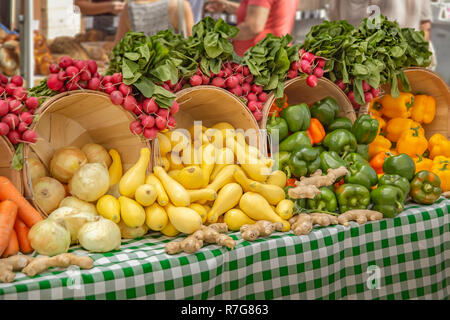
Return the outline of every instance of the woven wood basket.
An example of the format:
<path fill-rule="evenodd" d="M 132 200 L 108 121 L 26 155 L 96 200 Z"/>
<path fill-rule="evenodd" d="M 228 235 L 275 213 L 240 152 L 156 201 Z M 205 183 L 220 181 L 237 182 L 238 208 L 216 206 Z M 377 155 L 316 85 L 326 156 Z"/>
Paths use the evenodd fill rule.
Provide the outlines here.
<path fill-rule="evenodd" d="M 141 148 L 150 147 L 149 143 L 132 134 L 129 129 L 130 122 L 134 120 L 134 116 L 121 107 L 112 104 L 107 94 L 89 90 L 87 91 L 75 91 L 63 93 L 46 100 L 39 108 L 36 113 L 39 117 L 32 128 L 38 133 L 39 139 L 34 145 L 26 145 L 24 149 L 24 168 L 23 172 L 25 192 L 38 210 L 45 215 L 34 200 L 31 182 L 27 164 L 27 159 L 34 157 L 40 160 L 47 169 L 54 152 L 61 147 L 74 146 L 80 148 L 87 143 L 95 142 L 108 149 L 115 148 L 120 154 L 124 171 L 131 167 L 139 158 Z"/>
<path fill-rule="evenodd" d="M 340 117 L 348 117 L 353 123 L 357 117 L 350 101 L 343 91 L 335 84 L 329 80 L 324 78 L 320 78 L 316 87 L 312 88 L 307 85 L 305 77 L 299 77 L 294 79 L 290 80 L 285 83 L 285 93 L 287 96 L 289 105 L 293 105 L 301 103 L 306 103 L 309 105 L 327 97 L 332 97 L 336 100 L 340 107 Z M 276 99 L 273 93 L 271 93 L 263 108 L 263 118 L 260 124 L 260 129 L 265 129 L 271 108 Z"/>
<path fill-rule="evenodd" d="M 3 176 L 9 179 L 13 183 L 20 193 L 23 193 L 23 187 L 24 189 L 22 178 L 22 172 L 15 170 L 11 168 L 11 163 L 13 158 L 14 152 L 14 148 L 8 140 L 4 137 L 0 137 L 0 176 Z"/>

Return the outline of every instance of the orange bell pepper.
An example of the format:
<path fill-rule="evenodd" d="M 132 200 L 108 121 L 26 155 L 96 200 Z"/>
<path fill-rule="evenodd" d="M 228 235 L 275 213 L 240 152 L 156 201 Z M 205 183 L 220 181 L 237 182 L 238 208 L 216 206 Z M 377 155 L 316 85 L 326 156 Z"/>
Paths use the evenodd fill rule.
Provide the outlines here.
<path fill-rule="evenodd" d="M 435 134 L 430 138 L 429 143 L 428 149 L 430 150 L 430 159 L 433 159 L 438 156 L 442 156 L 449 157 L 450 159 L 450 142 L 446 137 L 441 134 Z"/>
<path fill-rule="evenodd" d="M 371 167 L 376 171 L 376 173 L 380 175 L 384 174 L 383 169 L 383 165 L 386 159 L 394 155 L 387 151 L 383 151 L 378 153 L 372 158 L 372 159 L 370 162 Z"/>
<path fill-rule="evenodd" d="M 423 155 L 428 148 L 428 141 L 420 130 L 420 126 L 409 129 L 404 132 L 401 136 L 397 144 L 396 151 L 400 154 L 404 153 L 410 156 L 410 157 L 414 157 L 418 154 Z"/>
<path fill-rule="evenodd" d="M 447 192 L 450 191 L 450 158 L 443 156 L 438 156 L 433 160 L 433 164 L 432 171 L 437 175 L 438 175 L 441 181 L 441 188 L 443 192 Z"/>
<path fill-rule="evenodd" d="M 286 94 L 285 94 L 283 98 L 276 99 L 273 103 L 270 110 L 269 111 L 269 116 L 272 116 L 274 112 L 278 112 L 278 117 L 282 110 L 288 107 L 288 98 Z"/>
<path fill-rule="evenodd" d="M 308 130 L 307 131 L 309 137 L 310 135 L 310 140 L 312 137 L 313 145 L 318 144 L 322 142 L 326 135 L 325 129 L 321 123 L 318 119 L 313 118 L 312 117 L 310 126 Z"/>
<path fill-rule="evenodd" d="M 389 120 L 386 127 L 386 138 L 392 142 L 398 142 L 402 134 L 412 128 L 419 127 L 419 130 L 421 135 L 425 135 L 425 131 L 424 130 L 419 123 L 416 122 L 410 119 L 400 118 L 394 118 L 390 120 Z"/>
<path fill-rule="evenodd" d="M 369 144 L 369 154 L 370 158 L 372 158 L 381 152 L 385 152 L 390 150 L 392 146 L 392 144 L 389 140 L 384 137 L 380 135 L 379 134 L 371 144 Z"/>
<path fill-rule="evenodd" d="M 415 101 L 414 105 L 411 109 L 411 118 L 415 121 L 421 124 L 430 124 L 434 119 L 436 115 L 436 100 L 432 96 L 424 95 L 415 95 Z"/>
<path fill-rule="evenodd" d="M 380 102 L 381 99 L 379 98 L 375 98 L 377 99 L 374 99 L 370 102 L 369 107 L 368 113 L 373 116 L 382 117 L 382 113 L 381 110 L 382 106 Z"/>
<path fill-rule="evenodd" d="M 376 119 L 379 123 L 378 135 L 383 131 L 384 131 L 387 125 L 386 121 L 380 116 L 375 115 L 371 115 L 372 120 L 373 119 Z"/>
<path fill-rule="evenodd" d="M 411 115 L 411 108 L 413 107 L 415 99 L 411 93 L 407 93 L 401 92 L 398 98 L 394 98 L 392 95 L 388 94 L 382 97 L 381 101 L 382 107 L 380 111 L 385 116 L 389 118 L 409 118 Z"/>
<path fill-rule="evenodd" d="M 431 171 L 432 169 L 433 164 L 433 160 L 423 157 L 420 155 L 415 155 L 418 156 L 412 159 L 414 160 L 416 167 L 416 173 L 420 172 L 421 171 Z"/>

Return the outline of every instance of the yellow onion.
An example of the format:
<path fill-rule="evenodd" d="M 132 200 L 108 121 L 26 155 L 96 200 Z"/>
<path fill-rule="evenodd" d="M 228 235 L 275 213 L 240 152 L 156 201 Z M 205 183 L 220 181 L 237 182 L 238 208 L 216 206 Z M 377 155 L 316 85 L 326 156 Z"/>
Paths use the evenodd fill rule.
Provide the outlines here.
<path fill-rule="evenodd" d="M 59 219 L 45 219 L 35 224 L 30 230 L 28 236 L 32 248 L 42 255 L 52 256 L 68 252 L 71 242 L 70 233 L 64 225 L 64 221 Z"/>
<path fill-rule="evenodd" d="M 98 213 L 95 205 L 91 203 L 84 201 L 72 196 L 70 196 L 63 199 L 60 204 L 59 207 L 69 207 L 75 209 L 80 212 L 89 212 L 98 215 Z"/>
<path fill-rule="evenodd" d="M 98 163 L 89 163 L 80 167 L 75 173 L 69 183 L 69 190 L 72 195 L 84 201 L 91 202 L 98 200 L 101 196 L 105 195 L 109 188 L 109 174 L 108 170 L 105 165 Z"/>
<path fill-rule="evenodd" d="M 107 252 L 120 249 L 121 241 L 121 233 L 119 227 L 115 223 L 108 219 L 101 217 L 96 217 L 94 221 L 85 223 L 78 233 L 78 239 L 82 247 L 87 250 L 91 252 Z"/>
<path fill-rule="evenodd" d="M 87 158 L 89 163 L 100 163 L 105 164 L 108 169 L 112 162 L 112 160 L 107 150 L 102 146 L 98 144 L 90 143 L 85 145 L 84 145 L 81 150 L 85 154 Z"/>
<path fill-rule="evenodd" d="M 49 215 L 48 219 L 64 220 L 66 228 L 70 232 L 71 238 L 71 244 L 75 244 L 78 243 L 78 232 L 85 223 L 96 220 L 95 219 L 98 215 L 94 213 L 90 212 L 83 212 L 73 208 L 67 207 L 60 207 L 54 211 Z"/>
<path fill-rule="evenodd" d="M 76 171 L 83 165 L 87 163 L 87 158 L 85 154 L 79 149 L 75 147 L 65 147 L 56 151 L 52 158 L 50 162 L 50 170 L 51 176 L 55 178 L 61 182 L 66 183 L 70 180 Z"/>
<path fill-rule="evenodd" d="M 30 158 L 26 161 L 28 168 L 28 169 L 30 176 L 31 182 L 32 184 L 38 179 L 46 176 L 46 170 L 43 164 L 38 159 L 34 158 Z"/>
<path fill-rule="evenodd" d="M 133 228 L 127 226 L 122 220 L 118 223 L 119 229 L 120 227 L 121 235 L 122 239 L 134 239 L 142 237 L 148 232 L 148 228 L 145 223 L 142 226 Z"/>
<path fill-rule="evenodd" d="M 49 177 L 43 177 L 36 180 L 33 186 L 33 190 L 34 198 L 38 205 L 44 212 L 48 214 L 57 209 L 61 201 L 65 198 L 66 192 L 63 185 L 57 180 Z"/>

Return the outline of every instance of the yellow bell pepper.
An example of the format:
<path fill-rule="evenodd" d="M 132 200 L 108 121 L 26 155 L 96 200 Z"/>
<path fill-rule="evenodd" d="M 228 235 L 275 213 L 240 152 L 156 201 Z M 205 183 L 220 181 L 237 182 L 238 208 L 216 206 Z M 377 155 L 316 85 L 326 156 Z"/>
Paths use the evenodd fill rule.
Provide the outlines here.
<path fill-rule="evenodd" d="M 416 167 L 416 173 L 417 173 L 421 171 L 431 171 L 433 166 L 433 160 L 423 157 L 420 155 L 416 155 L 419 156 L 412 159 L 414 160 Z"/>
<path fill-rule="evenodd" d="M 400 154 L 404 153 L 414 158 L 417 154 L 423 155 L 428 148 L 428 142 L 424 135 L 420 130 L 420 126 L 411 128 L 403 133 L 398 141 L 396 150 Z"/>
<path fill-rule="evenodd" d="M 371 101 L 369 105 L 369 109 L 368 113 L 373 116 L 376 116 L 381 118 L 382 116 L 381 110 L 382 106 L 380 102 L 380 98 L 376 98 Z"/>
<path fill-rule="evenodd" d="M 384 96 L 381 100 L 382 107 L 380 112 L 385 116 L 389 118 L 411 118 L 411 108 L 413 107 L 415 99 L 413 95 L 409 93 L 404 93 L 402 92 L 398 98 L 394 98 L 392 95 L 388 94 Z"/>
<path fill-rule="evenodd" d="M 411 109 L 411 118 L 415 121 L 421 124 L 430 124 L 434 119 L 436 115 L 436 100 L 432 96 L 424 95 L 416 95 L 414 105 Z"/>
<path fill-rule="evenodd" d="M 441 181 L 441 188 L 443 192 L 447 192 L 450 191 L 450 158 L 449 158 L 442 156 L 438 156 L 433 160 L 433 164 L 432 171 L 433 172 L 437 175 L 438 175 Z"/>
<path fill-rule="evenodd" d="M 424 130 L 420 125 L 420 124 L 410 119 L 400 118 L 394 118 L 390 120 L 389 120 L 386 127 L 386 138 L 392 142 L 398 142 L 402 134 L 412 128 L 419 127 L 420 134 L 424 136 L 425 132 Z"/>
<path fill-rule="evenodd" d="M 372 158 L 379 153 L 389 151 L 392 146 L 392 144 L 389 140 L 384 137 L 380 135 L 379 134 L 371 144 L 369 144 L 369 154 L 370 158 Z"/>
<path fill-rule="evenodd" d="M 430 138 L 429 142 L 430 158 L 433 159 L 438 156 L 442 156 L 449 157 L 450 159 L 450 142 L 446 137 L 441 134 L 435 134 Z"/>
<path fill-rule="evenodd" d="M 371 117 L 372 119 L 376 119 L 379 123 L 378 135 L 385 129 L 387 124 L 385 120 L 380 116 L 376 115 L 372 115 Z"/>

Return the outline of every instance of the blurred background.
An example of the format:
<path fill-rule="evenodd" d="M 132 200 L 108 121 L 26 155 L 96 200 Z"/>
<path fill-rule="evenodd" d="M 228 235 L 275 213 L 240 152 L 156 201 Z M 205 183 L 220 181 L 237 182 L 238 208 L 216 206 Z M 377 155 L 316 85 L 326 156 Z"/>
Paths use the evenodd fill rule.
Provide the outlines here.
<path fill-rule="evenodd" d="M 82 5 L 76 6 L 82 2 L 97 3 L 117 3 L 126 1 L 88 0 L 0 0 L 0 72 L 10 76 L 20 73 L 34 82 L 48 74 L 48 65 L 63 55 L 68 55 L 75 59 L 95 59 L 101 68 L 105 68 L 108 60 L 108 54 L 114 46 L 114 35 L 118 25 L 120 8 L 106 10 L 100 14 L 88 14 L 96 11 L 87 9 Z M 432 27 L 431 40 L 435 47 L 438 64 L 436 71 L 450 84 L 450 18 L 450 0 L 434 0 L 432 4 Z M 295 43 L 302 43 L 311 27 L 327 19 L 327 8 L 332 0 L 299 0 L 298 9 L 295 16 L 295 22 L 292 34 Z M 211 14 L 205 10 L 205 0 L 189 0 L 195 21 L 207 16 L 215 18 L 222 18 L 232 25 L 237 23 L 236 15 L 230 14 Z M 102 21 L 108 21 L 108 27 L 102 28 Z M 237 3 L 242 1 L 230 0 Z"/>

